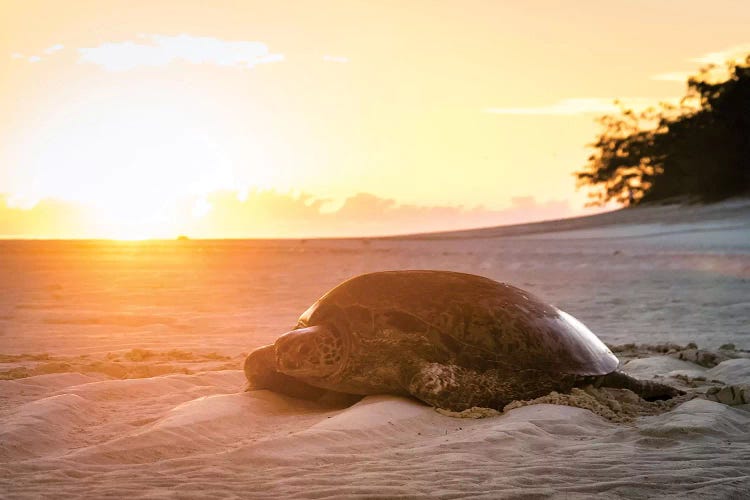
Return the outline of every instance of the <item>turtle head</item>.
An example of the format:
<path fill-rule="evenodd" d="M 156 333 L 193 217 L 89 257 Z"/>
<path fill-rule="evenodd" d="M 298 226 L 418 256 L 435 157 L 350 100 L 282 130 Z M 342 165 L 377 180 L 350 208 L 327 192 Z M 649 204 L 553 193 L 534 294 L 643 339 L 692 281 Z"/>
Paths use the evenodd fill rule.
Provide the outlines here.
<path fill-rule="evenodd" d="M 279 337 L 274 344 L 276 359 L 276 367 L 279 372 L 295 377 L 325 378 L 338 372 L 343 365 L 346 346 L 344 340 L 340 334 L 332 328 L 322 325 L 317 325 L 293 330 Z"/>
<path fill-rule="evenodd" d="M 310 385 L 293 377 L 280 372 L 276 370 L 275 345 L 268 345 L 256 349 L 245 359 L 244 370 L 248 383 L 245 390 L 253 390 L 266 389 L 285 394 L 293 397 L 311 400 L 318 400 L 334 393 L 324 389 Z"/>

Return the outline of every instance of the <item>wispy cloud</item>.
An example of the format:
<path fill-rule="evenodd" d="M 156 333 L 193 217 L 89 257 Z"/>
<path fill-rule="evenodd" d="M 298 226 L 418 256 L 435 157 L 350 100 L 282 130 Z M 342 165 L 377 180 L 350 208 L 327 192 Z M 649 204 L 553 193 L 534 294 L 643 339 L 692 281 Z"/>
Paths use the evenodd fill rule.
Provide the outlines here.
<path fill-rule="evenodd" d="M 650 77 L 651 80 L 665 81 L 687 82 L 688 78 L 693 74 L 687 71 L 676 71 L 674 72 L 669 72 L 657 74 Z"/>
<path fill-rule="evenodd" d="M 220 66 L 252 68 L 259 64 L 284 61 L 284 54 L 272 54 L 264 43 L 253 41 L 231 41 L 210 37 L 196 37 L 185 34 L 174 36 L 142 34 L 138 36 L 139 41 L 130 41 L 106 43 L 96 47 L 79 49 L 79 62 L 96 64 L 110 71 L 125 71 L 139 67 L 155 67 L 164 66 L 174 62 L 185 62 L 193 64 L 212 64 Z"/>
<path fill-rule="evenodd" d="M 739 59 L 744 59 L 750 52 L 750 43 L 746 43 L 727 48 L 722 50 L 712 52 L 693 58 L 689 59 L 689 61 L 704 64 L 711 64 L 722 65 L 728 61 L 736 61 Z"/>
<path fill-rule="evenodd" d="M 616 102 L 621 102 L 625 107 L 637 110 L 644 109 L 657 104 L 658 100 L 653 98 L 637 97 L 629 98 L 568 98 L 549 105 L 522 107 L 485 108 L 483 112 L 506 115 L 533 115 L 542 116 L 614 113 L 621 109 Z"/>
<path fill-rule="evenodd" d="M 343 56 L 325 55 L 322 58 L 324 61 L 338 63 L 347 63 L 349 62 L 349 58 Z"/>
<path fill-rule="evenodd" d="M 35 63 L 40 61 L 44 58 L 39 55 L 25 55 L 19 52 L 11 52 L 11 58 L 17 60 L 24 60 L 30 63 Z M 43 53 L 47 55 L 51 55 L 64 49 L 64 45 L 60 44 L 55 44 L 43 50 Z"/>
<path fill-rule="evenodd" d="M 702 66 L 711 65 L 722 67 L 729 61 L 736 62 L 742 62 L 750 53 L 750 43 L 747 43 L 734 46 L 717 51 L 707 53 L 696 57 L 689 58 L 685 61 L 692 63 L 698 63 Z M 650 80 L 687 82 L 690 77 L 698 73 L 697 69 L 690 71 L 674 71 L 656 74 L 650 77 Z"/>
<path fill-rule="evenodd" d="M 52 54 L 56 52 L 58 52 L 64 49 L 64 45 L 60 44 L 56 44 L 44 49 L 44 51 L 43 52 L 47 54 Z"/>

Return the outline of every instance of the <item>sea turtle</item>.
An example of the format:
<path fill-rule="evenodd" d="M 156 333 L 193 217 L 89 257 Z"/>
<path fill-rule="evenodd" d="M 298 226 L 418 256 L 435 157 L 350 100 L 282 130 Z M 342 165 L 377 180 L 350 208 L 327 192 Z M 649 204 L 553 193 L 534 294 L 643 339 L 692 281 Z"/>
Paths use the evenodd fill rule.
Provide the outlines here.
<path fill-rule="evenodd" d="M 358 395 L 381 394 L 411 395 L 433 406 L 458 411 L 476 406 L 500 409 L 512 400 L 536 398 L 552 391 L 565 391 L 588 384 L 631 389 L 645 399 L 667 399 L 682 392 L 663 384 L 637 380 L 617 370 L 620 361 L 588 328 L 572 316 L 516 287 L 479 276 L 447 271 L 411 270 L 377 272 L 359 276 L 344 282 L 327 293 L 303 313 L 294 329 L 278 338 L 274 344 L 258 348 L 247 357 L 244 367 L 249 389 L 268 389 L 297 397 L 316 399 L 331 391 Z"/>

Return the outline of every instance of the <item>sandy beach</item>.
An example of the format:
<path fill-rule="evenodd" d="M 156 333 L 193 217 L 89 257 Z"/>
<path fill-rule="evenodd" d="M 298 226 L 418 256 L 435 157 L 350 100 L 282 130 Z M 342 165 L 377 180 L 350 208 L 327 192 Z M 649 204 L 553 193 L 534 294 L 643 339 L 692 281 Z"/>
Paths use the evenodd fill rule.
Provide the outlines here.
<path fill-rule="evenodd" d="M 563 221 L 403 237 L 329 240 L 0 241 L 0 498 L 353 498 L 745 498 L 750 488 L 750 405 L 741 403 L 750 373 L 750 200 L 735 200 L 716 205 L 646 207 Z M 247 353 L 289 330 L 311 302 L 344 279 L 369 271 L 419 268 L 452 270 L 479 274 L 524 288 L 580 319 L 620 356 L 624 372 L 680 386 L 690 394 L 671 406 L 644 406 L 624 392 L 583 391 L 566 401 L 554 398 L 477 418 L 452 417 L 414 400 L 385 395 L 367 397 L 352 405 L 317 404 L 264 391 L 243 392 L 242 360 Z"/>

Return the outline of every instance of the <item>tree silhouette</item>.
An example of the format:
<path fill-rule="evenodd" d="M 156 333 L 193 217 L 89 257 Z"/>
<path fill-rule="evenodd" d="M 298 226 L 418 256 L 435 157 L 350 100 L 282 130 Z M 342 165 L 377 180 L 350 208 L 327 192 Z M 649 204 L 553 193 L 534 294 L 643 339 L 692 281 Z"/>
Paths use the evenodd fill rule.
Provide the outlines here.
<path fill-rule="evenodd" d="M 595 149 L 582 171 L 576 172 L 578 187 L 589 187 L 593 205 L 600 205 L 612 200 L 629 205 L 645 202 L 677 199 L 683 201 L 716 201 L 733 196 L 750 193 L 750 54 L 742 63 L 728 62 L 724 67 L 708 66 L 688 79 L 686 94 L 678 106 L 662 103 L 639 113 L 622 105 L 619 114 L 602 116 L 598 120 L 603 129 L 597 140 L 589 146 Z"/>

